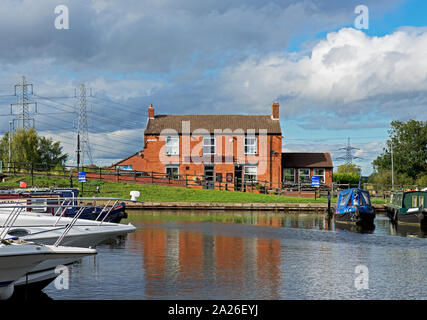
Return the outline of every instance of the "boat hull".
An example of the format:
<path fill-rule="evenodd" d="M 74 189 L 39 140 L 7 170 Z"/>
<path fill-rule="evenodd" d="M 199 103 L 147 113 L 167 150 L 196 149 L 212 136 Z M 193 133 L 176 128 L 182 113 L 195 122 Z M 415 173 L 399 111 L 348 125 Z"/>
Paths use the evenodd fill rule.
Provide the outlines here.
<path fill-rule="evenodd" d="M 353 223 L 359 225 L 367 224 L 365 225 L 374 224 L 375 214 L 372 210 L 372 212 L 351 212 L 335 213 L 335 222 L 339 222 Z"/>
<path fill-rule="evenodd" d="M 14 244 L 2 245 L 0 253 L 0 300 L 8 299 L 13 294 L 15 282 L 16 281 L 32 269 L 43 261 L 58 265 L 58 262 L 64 259 L 76 260 L 88 255 L 96 254 L 96 251 L 92 249 L 65 247 L 56 247 L 40 245 L 28 243 L 29 244 L 12 245 Z"/>
<path fill-rule="evenodd" d="M 416 224 L 427 225 L 427 213 L 426 209 L 417 211 L 418 212 L 409 212 L 401 213 L 398 209 L 390 207 L 387 207 L 386 211 L 388 216 L 393 222 L 397 223 L 401 222 L 402 223 L 407 223 Z"/>
<path fill-rule="evenodd" d="M 48 260 L 40 263 L 29 271 L 26 275 L 18 279 L 14 284 L 16 290 L 20 290 L 39 291 L 43 289 L 53 281 L 59 274 L 56 270 L 58 266 L 62 266 L 69 267 L 81 259 L 65 259 L 59 260 L 59 259 L 55 261 L 53 260 Z"/>
<path fill-rule="evenodd" d="M 108 214 L 108 216 L 106 212 L 101 213 L 103 208 L 99 207 L 89 208 L 82 212 L 79 218 L 87 220 L 94 220 L 98 219 L 98 221 L 102 221 L 114 223 L 120 223 L 121 220 L 127 218 L 127 215 L 125 211 L 125 204 L 123 203 L 118 205 L 111 210 Z M 71 213 L 65 212 L 65 216 L 71 218 L 75 216 L 75 212 Z"/>
<path fill-rule="evenodd" d="M 85 248 L 89 247 L 93 247 L 108 239 L 112 238 L 135 231 L 136 229 L 133 225 L 129 225 L 108 223 L 103 223 L 100 227 L 100 222 L 79 219 L 73 227 L 64 238 L 61 244 L 62 246 L 81 247 Z M 29 213 L 22 213 L 18 218 L 11 230 L 18 229 L 24 229 L 29 231 L 28 235 L 20 237 L 21 239 L 46 245 L 50 245 L 54 244 L 63 231 L 66 225 L 71 222 L 71 218 L 63 217 L 58 223 L 56 228 L 51 227 L 59 219 L 50 215 Z M 54 272 L 57 265 L 67 265 L 81 259 L 72 258 L 71 259 L 53 260 L 49 260 L 39 263 L 34 266 L 24 275 L 15 282 L 16 286 L 37 285 L 37 282 L 41 281 L 45 282 L 54 280 L 58 274 Z M 4 223 L 7 215 L 0 212 L 0 226 Z"/>

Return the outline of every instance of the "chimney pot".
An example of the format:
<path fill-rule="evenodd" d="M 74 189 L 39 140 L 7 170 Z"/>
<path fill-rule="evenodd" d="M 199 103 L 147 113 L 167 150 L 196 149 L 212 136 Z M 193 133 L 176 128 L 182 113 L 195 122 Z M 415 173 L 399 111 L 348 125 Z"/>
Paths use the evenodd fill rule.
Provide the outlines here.
<path fill-rule="evenodd" d="M 152 105 L 151 103 L 148 109 L 148 118 L 150 119 L 154 119 L 154 109 Z"/>
<path fill-rule="evenodd" d="M 274 102 L 272 105 L 272 119 L 275 120 L 279 120 L 279 106 L 280 106 L 278 102 Z"/>

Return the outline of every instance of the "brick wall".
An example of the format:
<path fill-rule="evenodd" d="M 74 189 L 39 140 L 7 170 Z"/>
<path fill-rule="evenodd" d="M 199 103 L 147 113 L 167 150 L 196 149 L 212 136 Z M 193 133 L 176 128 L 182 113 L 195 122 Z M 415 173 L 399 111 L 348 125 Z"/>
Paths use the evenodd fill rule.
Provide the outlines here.
<path fill-rule="evenodd" d="M 179 156 L 166 156 L 164 147 L 165 143 L 164 138 L 157 136 L 144 136 L 145 148 L 140 154 L 132 156 L 115 165 L 131 165 L 133 171 L 140 171 L 166 173 L 166 164 L 179 166 L 179 175 L 204 175 L 204 163 L 209 164 L 210 161 L 214 166 L 214 175 L 221 173 L 224 180 L 229 173 L 234 174 L 235 164 L 239 163 L 244 164 L 258 164 L 258 180 L 269 181 L 278 184 L 282 180 L 281 157 L 282 140 L 280 135 L 272 135 L 270 136 L 259 136 L 257 139 L 257 155 L 245 156 L 242 149 L 238 150 L 238 143 L 242 143 L 237 139 L 243 139 L 242 136 L 218 136 L 216 145 L 217 157 L 209 156 L 202 158 L 195 159 L 196 163 L 189 156 L 202 156 L 203 136 L 191 137 L 179 136 Z M 190 153 L 185 153 L 183 149 L 186 144 L 190 146 Z M 233 157 L 229 156 L 233 147 Z M 222 144 L 222 148 L 218 147 Z"/>

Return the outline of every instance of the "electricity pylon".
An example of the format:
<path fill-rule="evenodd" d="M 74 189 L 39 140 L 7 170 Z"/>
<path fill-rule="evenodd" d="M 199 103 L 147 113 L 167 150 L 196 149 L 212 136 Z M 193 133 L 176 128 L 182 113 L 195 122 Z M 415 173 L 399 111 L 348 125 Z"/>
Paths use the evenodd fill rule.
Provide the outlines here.
<path fill-rule="evenodd" d="M 344 147 L 339 149 L 340 150 L 344 150 L 346 151 L 346 155 L 345 156 L 337 157 L 336 160 L 345 160 L 346 162 L 346 164 L 352 164 L 352 161 L 355 159 L 363 159 L 360 157 L 355 156 L 352 154 L 352 150 L 361 150 L 358 148 L 352 147 L 350 143 L 350 138 L 348 138 L 348 141 L 347 146 Z"/>
<path fill-rule="evenodd" d="M 87 119 L 87 94 L 85 85 L 82 83 L 79 89 L 80 93 L 78 99 L 79 97 L 79 109 L 77 123 L 77 165 L 79 168 L 80 164 L 83 166 L 85 165 L 85 156 L 89 160 L 89 164 L 93 164 L 92 154 L 89 142 L 89 137 Z M 81 154 L 81 159 L 79 158 Z"/>
<path fill-rule="evenodd" d="M 17 122 L 17 126 L 14 125 L 14 128 L 21 127 L 27 130 L 30 128 L 35 126 L 34 119 L 31 115 L 30 110 L 30 105 L 35 105 L 35 113 L 37 113 L 37 103 L 29 100 L 29 95 L 33 93 L 33 86 L 30 82 L 28 84 L 24 75 L 21 82 L 15 85 L 15 97 L 17 94 L 18 88 L 19 90 L 20 101 L 11 104 L 11 109 L 10 113 L 13 115 L 18 116 L 13 120 L 14 124 Z M 13 106 L 21 106 L 19 113 L 13 113 Z M 29 92 L 28 87 L 32 88 Z"/>

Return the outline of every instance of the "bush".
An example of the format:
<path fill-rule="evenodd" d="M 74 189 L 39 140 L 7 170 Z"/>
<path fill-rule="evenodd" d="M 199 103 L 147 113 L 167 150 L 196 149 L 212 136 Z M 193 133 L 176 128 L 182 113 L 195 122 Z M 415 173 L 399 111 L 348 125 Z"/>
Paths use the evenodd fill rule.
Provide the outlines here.
<path fill-rule="evenodd" d="M 355 172 L 342 172 L 338 173 L 334 173 L 333 176 L 333 181 L 340 184 L 348 184 L 357 185 L 359 182 L 359 175 Z"/>
<path fill-rule="evenodd" d="M 372 173 L 370 177 L 369 178 L 369 183 L 391 186 L 392 184 L 392 176 L 391 171 L 383 171 L 380 173 Z M 394 173 L 394 184 L 397 185 L 410 185 L 419 184 L 406 174 L 398 173 Z"/>
<path fill-rule="evenodd" d="M 427 187 L 427 174 L 421 174 L 423 175 L 419 175 L 416 181 L 416 183 L 419 187 L 423 188 Z"/>

